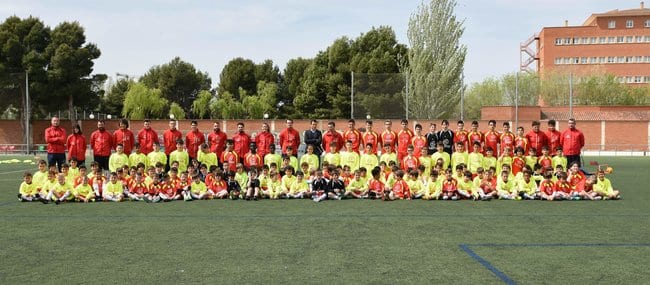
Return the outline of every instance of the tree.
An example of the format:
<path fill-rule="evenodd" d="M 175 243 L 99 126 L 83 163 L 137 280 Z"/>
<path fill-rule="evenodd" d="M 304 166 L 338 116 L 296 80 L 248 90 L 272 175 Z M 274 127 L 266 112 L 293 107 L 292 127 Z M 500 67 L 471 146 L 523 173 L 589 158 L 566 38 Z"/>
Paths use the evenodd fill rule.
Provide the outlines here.
<path fill-rule="evenodd" d="M 408 54 L 408 66 L 403 66 L 402 70 L 408 74 L 409 91 L 407 96 L 409 112 L 416 118 L 448 118 L 459 102 L 461 91 L 463 87 L 462 76 L 467 49 L 465 45 L 460 44 L 460 39 L 464 31 L 463 22 L 456 19 L 454 11 L 457 4 L 455 0 L 431 0 L 429 4 L 421 3 L 416 12 L 412 14 L 409 21 L 408 36 L 410 47 Z"/>
<path fill-rule="evenodd" d="M 104 113 L 113 114 L 121 113 L 124 105 L 125 95 L 129 88 L 134 82 L 132 79 L 128 79 L 120 78 L 115 84 L 111 86 L 106 96 L 102 100 L 100 111 Z"/>
<path fill-rule="evenodd" d="M 280 73 L 279 68 L 274 64 L 272 60 L 268 59 L 262 63 L 255 66 L 255 78 L 256 82 L 265 81 L 265 82 L 274 83 L 278 84 L 282 82 L 282 77 Z"/>
<path fill-rule="evenodd" d="M 174 118 L 181 120 L 186 118 L 186 114 L 182 107 L 178 104 L 178 103 L 174 102 L 170 104 L 169 109 L 169 113 L 170 115 L 174 115 Z"/>
<path fill-rule="evenodd" d="M 218 94 L 221 95 L 227 92 L 229 93 L 237 99 L 241 98 L 240 89 L 252 95 L 255 91 L 257 83 L 256 78 L 256 66 L 252 60 L 239 57 L 228 62 L 224 67 L 220 75 L 220 80 L 217 89 Z"/>
<path fill-rule="evenodd" d="M 194 100 L 202 90 L 209 90 L 211 86 L 211 79 L 208 74 L 197 70 L 192 64 L 183 61 L 178 57 L 176 57 L 168 63 L 153 67 L 144 75 L 140 78 L 140 82 L 151 88 L 158 88 L 162 93 L 162 97 L 173 103 L 174 102 L 181 106 L 185 112 L 189 112 Z"/>
<path fill-rule="evenodd" d="M 93 90 L 93 85 L 101 84 L 101 81 L 105 80 L 107 76 L 91 76 L 95 59 L 99 58 L 101 52 L 94 43 L 86 43 L 84 28 L 77 22 L 63 22 L 52 30 L 50 43 L 46 49 L 46 54 L 50 59 L 47 70 L 48 86 L 50 90 L 46 96 L 39 96 L 34 99 L 49 111 L 61 110 L 67 108 L 70 113 L 72 121 L 76 121 L 74 106 L 84 109 L 98 105 L 102 94 L 97 90 Z"/>
<path fill-rule="evenodd" d="M 25 94 L 26 90 L 26 73 L 29 78 L 29 89 L 32 97 L 37 97 L 46 90 L 47 82 L 46 69 L 48 60 L 45 51 L 50 41 L 50 29 L 43 24 L 38 18 L 32 17 L 21 19 L 15 16 L 10 16 L 0 26 L 0 110 L 4 111 L 11 107 L 20 106 L 19 112 L 23 130 L 26 127 L 24 123 L 26 118 L 25 110 L 26 100 Z M 31 109 L 38 110 L 37 106 Z"/>
<path fill-rule="evenodd" d="M 129 88 L 125 95 L 124 106 L 122 112 L 123 116 L 130 119 L 140 120 L 150 118 L 159 118 L 166 117 L 165 113 L 168 103 L 167 99 L 163 98 L 161 90 L 148 87 L 142 83 L 134 83 Z"/>
<path fill-rule="evenodd" d="M 244 118 L 245 110 L 241 102 L 235 99 L 231 93 L 226 91 L 225 93 L 219 94 L 217 99 L 212 101 L 210 104 L 210 109 L 212 118 L 233 119 L 239 119 Z M 238 90 L 244 93 L 246 92 L 242 90 Z"/>
<path fill-rule="evenodd" d="M 464 105 L 463 103 L 464 111 L 464 117 L 471 120 L 478 120 L 481 116 L 481 108 L 484 106 L 498 106 L 502 104 L 504 91 L 501 80 L 496 78 L 487 78 L 481 82 L 472 84 L 472 85 L 465 94 Z"/>
<path fill-rule="evenodd" d="M 202 90 L 192 104 L 192 109 L 194 114 L 196 118 L 200 119 L 204 119 L 210 115 L 210 102 L 213 96 L 212 95 L 209 91 L 205 90 Z"/>

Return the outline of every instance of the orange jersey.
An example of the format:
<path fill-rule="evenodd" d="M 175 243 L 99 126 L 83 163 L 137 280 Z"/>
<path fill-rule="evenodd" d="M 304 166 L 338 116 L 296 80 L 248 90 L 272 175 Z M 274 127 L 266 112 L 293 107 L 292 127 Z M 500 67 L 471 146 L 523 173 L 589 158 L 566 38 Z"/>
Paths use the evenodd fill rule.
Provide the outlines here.
<path fill-rule="evenodd" d="M 239 163 L 239 155 L 234 151 L 226 151 L 222 153 L 222 162 L 228 162 L 229 164 L 229 171 L 236 171 L 236 164 Z"/>
<path fill-rule="evenodd" d="M 551 195 L 554 194 L 555 190 L 555 184 L 551 181 L 550 180 L 548 181 L 545 180 L 540 183 L 539 190 L 545 194 L 547 195 Z"/>
<path fill-rule="evenodd" d="M 158 195 L 160 193 L 162 186 L 161 184 L 151 184 L 148 189 L 148 194 L 153 195 Z"/>
<path fill-rule="evenodd" d="M 160 185 L 160 189 L 159 190 L 161 194 L 164 194 L 169 197 L 176 195 L 176 188 L 174 184 L 172 183 L 164 183 Z"/>
<path fill-rule="evenodd" d="M 478 131 L 470 131 L 467 135 L 469 143 L 469 145 L 471 145 L 475 142 L 478 142 L 482 144 L 484 141 L 484 136 L 482 132 Z"/>
<path fill-rule="evenodd" d="M 227 185 L 226 181 L 222 180 L 214 180 L 213 183 L 208 186 L 210 190 L 211 190 L 215 193 L 218 193 L 224 190 L 228 191 L 227 190 Z"/>
<path fill-rule="evenodd" d="M 501 147 L 500 151 L 503 152 L 506 146 L 509 146 L 512 152 L 514 146 L 515 138 L 514 134 L 510 132 L 506 133 L 502 133 L 500 137 Z"/>
<path fill-rule="evenodd" d="M 498 157 L 499 153 L 498 145 L 500 142 L 500 137 L 498 133 L 494 131 L 489 131 L 485 133 L 484 138 L 484 144 L 485 148 L 490 147 L 493 151 L 496 157 L 497 155 Z"/>
<path fill-rule="evenodd" d="M 464 146 L 466 150 L 468 149 L 469 145 L 468 136 L 468 132 L 465 130 L 458 130 L 454 132 L 454 137 L 453 142 L 454 140 L 454 145 L 459 142 L 463 143 Z"/>
<path fill-rule="evenodd" d="M 418 158 L 414 156 L 405 156 L 402 161 L 401 164 L 402 165 L 402 169 L 406 170 L 408 169 L 417 170 L 417 167 L 418 169 L 420 163 Z"/>
<path fill-rule="evenodd" d="M 555 191 L 561 191 L 566 193 L 569 194 L 571 193 L 572 189 L 571 185 L 569 183 L 560 181 L 558 180 L 555 184 Z"/>
<path fill-rule="evenodd" d="M 496 190 L 496 187 L 497 183 L 496 179 L 492 179 L 488 180 L 487 179 L 483 179 L 481 183 L 481 189 L 485 192 L 483 193 L 488 194 Z"/>
<path fill-rule="evenodd" d="M 572 189 L 577 190 L 582 190 L 584 187 L 584 183 L 586 179 L 586 177 L 580 170 L 578 173 L 574 174 L 569 174 L 567 180 L 567 181 L 572 188 Z M 578 186 L 582 184 L 581 188 Z"/>
<path fill-rule="evenodd" d="M 368 181 L 368 190 L 377 193 L 383 193 L 385 187 L 384 183 L 380 180 L 379 180 L 372 178 Z"/>
<path fill-rule="evenodd" d="M 526 164 L 525 159 L 523 158 L 518 157 L 514 157 L 513 159 L 512 166 L 512 171 L 513 175 L 516 175 L 523 170 L 523 168 Z"/>
<path fill-rule="evenodd" d="M 398 152 L 402 153 L 406 153 L 408 145 L 411 144 L 411 139 L 412 139 L 414 135 L 412 131 L 409 129 L 405 129 L 407 130 L 400 130 L 397 135 L 398 145 Z"/>
<path fill-rule="evenodd" d="M 371 144 L 372 146 L 372 152 L 373 154 L 377 154 L 378 147 L 379 141 L 379 136 L 376 132 L 372 131 L 370 132 L 366 131 L 362 136 L 363 145 Z"/>
<path fill-rule="evenodd" d="M 385 130 L 381 133 L 380 137 L 381 141 L 380 143 L 382 146 L 386 144 L 390 145 L 391 151 L 391 152 L 395 152 L 395 146 L 397 142 L 397 134 L 393 131 Z"/>
<path fill-rule="evenodd" d="M 425 136 L 419 135 L 421 136 L 416 135 L 411 139 L 411 143 L 414 147 L 414 156 L 419 157 L 420 157 L 421 150 L 424 146 L 425 150 L 427 146 L 427 140 Z"/>
<path fill-rule="evenodd" d="M 143 195 L 149 192 L 149 188 L 146 183 L 142 182 L 144 183 L 134 183 L 130 189 L 130 192 L 134 194 L 141 195 Z"/>
<path fill-rule="evenodd" d="M 520 147 L 524 150 L 524 154 L 527 154 L 528 152 L 528 139 L 524 137 L 516 137 L 514 141 L 514 146 L 515 148 Z"/>
<path fill-rule="evenodd" d="M 454 178 L 450 179 L 452 180 L 444 180 L 442 184 L 442 191 L 445 192 L 456 192 L 458 188 L 457 185 L 457 180 Z"/>
<path fill-rule="evenodd" d="M 258 168 L 262 166 L 263 165 L 263 161 L 262 157 L 258 154 L 247 153 L 244 159 L 244 164 L 249 170 L 253 167 Z"/>
<path fill-rule="evenodd" d="M 402 180 L 400 180 L 395 182 L 392 189 L 394 195 L 400 198 L 407 198 L 411 196 L 410 189 L 406 181 Z"/>
<path fill-rule="evenodd" d="M 542 166 L 543 169 L 550 167 L 552 167 L 552 158 L 548 156 L 543 156 L 538 159 L 538 163 Z"/>
<path fill-rule="evenodd" d="M 343 133 L 343 137 L 344 141 L 351 141 L 352 143 L 352 147 L 353 151 L 359 153 L 359 150 L 361 142 L 361 134 L 358 130 L 354 129 L 352 130 L 347 130 Z"/>

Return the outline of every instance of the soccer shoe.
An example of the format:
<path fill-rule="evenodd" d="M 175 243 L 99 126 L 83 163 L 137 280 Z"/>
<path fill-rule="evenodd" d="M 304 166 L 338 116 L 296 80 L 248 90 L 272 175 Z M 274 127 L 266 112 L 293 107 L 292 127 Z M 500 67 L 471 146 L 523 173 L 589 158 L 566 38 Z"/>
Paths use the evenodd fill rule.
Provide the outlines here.
<path fill-rule="evenodd" d="M 58 206 L 61 202 L 61 200 L 57 199 L 55 201 L 56 206 L 57 204 Z"/>
<path fill-rule="evenodd" d="M 16 195 L 18 196 L 18 200 L 22 202 L 26 201 L 22 199 L 22 195 L 20 194 Z"/>

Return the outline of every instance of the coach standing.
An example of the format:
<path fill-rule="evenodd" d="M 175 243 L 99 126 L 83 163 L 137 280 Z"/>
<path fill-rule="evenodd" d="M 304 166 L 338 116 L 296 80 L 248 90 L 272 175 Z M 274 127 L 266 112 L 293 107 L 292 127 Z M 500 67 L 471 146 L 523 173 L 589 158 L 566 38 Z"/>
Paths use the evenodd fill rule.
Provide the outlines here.
<path fill-rule="evenodd" d="M 45 130 L 45 140 L 47 144 L 47 157 L 49 166 L 56 165 L 60 171 L 62 164 L 64 164 L 66 159 L 65 154 L 66 130 L 59 126 L 60 120 L 58 116 L 53 116 L 51 120 L 51 126 Z"/>
<path fill-rule="evenodd" d="M 567 158 L 567 165 L 569 166 L 576 162 L 581 166 L 581 159 L 580 157 L 581 151 L 585 144 L 584 134 L 576 128 L 576 122 L 574 118 L 568 119 L 568 129 L 563 132 L 560 137 L 560 145 L 564 154 Z"/>

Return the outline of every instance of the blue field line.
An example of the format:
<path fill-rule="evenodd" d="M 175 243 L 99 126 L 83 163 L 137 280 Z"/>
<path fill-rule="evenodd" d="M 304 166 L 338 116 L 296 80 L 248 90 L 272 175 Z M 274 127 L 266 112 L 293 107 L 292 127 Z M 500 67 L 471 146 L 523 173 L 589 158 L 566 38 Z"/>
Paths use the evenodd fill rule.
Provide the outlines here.
<path fill-rule="evenodd" d="M 471 249 L 471 247 L 650 247 L 650 243 L 550 243 L 546 244 L 542 243 L 516 244 L 506 244 L 484 243 L 479 244 L 459 244 L 459 247 L 472 258 L 494 274 L 506 284 L 517 284 L 514 280 L 498 269 Z"/>
<path fill-rule="evenodd" d="M 516 282 L 501 271 L 496 268 L 485 259 L 480 256 L 471 249 L 468 245 L 464 244 L 460 244 L 459 247 L 464 251 L 471 257 L 482 265 L 494 274 L 506 284 L 511 285 L 516 284 Z"/>

